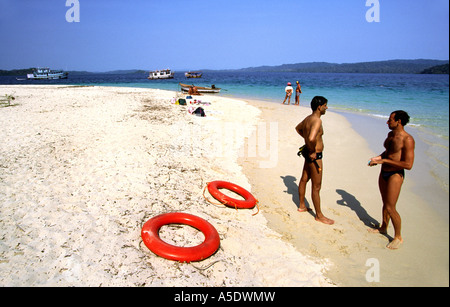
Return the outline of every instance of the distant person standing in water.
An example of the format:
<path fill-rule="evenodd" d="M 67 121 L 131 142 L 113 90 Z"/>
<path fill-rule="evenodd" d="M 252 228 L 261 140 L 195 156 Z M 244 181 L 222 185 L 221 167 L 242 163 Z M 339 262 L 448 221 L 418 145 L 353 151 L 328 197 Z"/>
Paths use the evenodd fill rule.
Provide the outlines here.
<path fill-rule="evenodd" d="M 290 100 L 293 92 L 293 89 L 290 82 L 288 82 L 286 87 L 285 90 L 286 94 L 285 98 L 283 102 L 284 105 L 286 101 L 288 98 L 288 105 L 290 104 Z"/>
<path fill-rule="evenodd" d="M 296 89 L 295 104 L 295 105 L 299 105 L 300 101 L 300 94 L 302 93 L 300 83 L 299 85 L 299 81 L 296 81 L 297 86 Z"/>
<path fill-rule="evenodd" d="M 311 178 L 312 184 L 311 198 L 316 212 L 315 220 L 330 225 L 334 224 L 334 221 L 324 216 L 321 210 L 320 192 L 322 183 L 322 152 L 324 148 L 323 138 L 322 137 L 324 133 L 321 116 L 325 114 L 327 109 L 327 99 L 321 96 L 317 96 L 312 99 L 311 104 L 312 114 L 308 116 L 300 123 L 295 128 L 298 134 L 304 138 L 305 145 L 300 151 L 305 160 L 298 189 L 300 202 L 298 212 L 307 212 L 311 210 L 305 206 L 306 185 Z"/>
<path fill-rule="evenodd" d="M 415 139 L 403 129 L 409 121 L 410 117 L 405 111 L 399 110 L 391 113 L 387 123 L 390 131 L 384 143 L 385 150 L 381 155 L 371 158 L 369 162 L 369 166 L 373 166 L 378 164 L 382 164 L 378 182 L 383 203 L 382 216 L 383 221 L 381 227 L 376 229 L 370 229 L 371 232 L 376 233 L 387 234 L 388 225 L 390 220 L 392 220 L 395 232 L 394 239 L 386 246 L 390 249 L 398 249 L 403 242 L 401 234 L 401 218 L 396 208 L 397 201 L 399 197 L 401 188 L 405 177 L 405 169 L 410 170 L 413 166 L 415 156 L 414 152 L 415 148 Z"/>

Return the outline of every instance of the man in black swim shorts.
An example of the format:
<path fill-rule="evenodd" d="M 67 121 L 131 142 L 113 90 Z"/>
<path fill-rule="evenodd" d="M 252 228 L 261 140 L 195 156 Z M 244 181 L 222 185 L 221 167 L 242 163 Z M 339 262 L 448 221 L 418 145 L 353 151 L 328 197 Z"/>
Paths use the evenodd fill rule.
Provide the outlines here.
<path fill-rule="evenodd" d="M 323 166 L 322 157 L 322 152 L 324 147 L 323 138 L 323 129 L 321 116 L 325 114 L 327 109 L 327 99 L 321 96 L 317 96 L 312 99 L 311 104 L 312 114 L 308 116 L 300 123 L 295 128 L 298 134 L 304 138 L 305 145 L 300 152 L 305 158 L 305 160 L 299 185 L 299 198 L 300 200 L 298 212 L 307 212 L 311 210 L 306 207 L 305 201 L 306 187 L 307 183 L 311 178 L 312 186 L 311 197 L 316 213 L 315 220 L 330 225 L 334 224 L 334 221 L 324 216 L 321 210 L 320 195 L 322 180 L 322 170 Z"/>
<path fill-rule="evenodd" d="M 378 164 L 382 165 L 379 178 L 379 189 L 382 197 L 383 205 L 382 213 L 383 221 L 380 228 L 371 230 L 372 232 L 386 234 L 389 222 L 392 219 L 395 232 L 394 239 L 386 246 L 391 249 L 396 249 L 403 243 L 403 239 L 401 235 L 401 218 L 396 209 L 396 205 L 405 176 L 405 169 L 410 170 L 414 162 L 414 156 L 415 142 L 413 137 L 404 130 L 404 126 L 409 122 L 409 116 L 405 111 L 399 110 L 391 113 L 387 123 L 390 131 L 384 143 L 385 150 L 381 155 L 371 158 L 369 162 L 369 166 L 373 166 Z"/>

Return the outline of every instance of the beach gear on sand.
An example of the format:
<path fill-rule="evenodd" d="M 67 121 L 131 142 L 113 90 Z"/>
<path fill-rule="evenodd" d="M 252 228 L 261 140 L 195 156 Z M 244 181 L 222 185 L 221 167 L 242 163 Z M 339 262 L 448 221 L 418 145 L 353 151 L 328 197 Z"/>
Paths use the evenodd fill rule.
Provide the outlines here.
<path fill-rule="evenodd" d="M 192 113 L 193 114 L 203 117 L 207 116 L 206 115 L 204 109 L 201 107 L 199 107 L 195 109 Z"/>
<path fill-rule="evenodd" d="M 250 192 L 239 186 L 235 184 L 229 182 L 223 181 L 214 181 L 207 184 L 208 191 L 214 198 L 218 200 L 223 204 L 229 207 L 232 207 L 238 209 L 251 209 L 255 207 L 258 202 Z M 226 189 L 236 193 L 244 198 L 244 200 L 239 200 L 228 196 L 219 191 L 219 189 Z"/>
<path fill-rule="evenodd" d="M 209 257 L 216 252 L 220 244 L 220 238 L 218 233 L 214 226 L 202 218 L 186 213 L 167 213 L 152 218 L 145 223 L 141 231 L 141 236 L 146 246 L 154 253 L 161 257 L 171 260 L 188 263 L 203 260 Z M 170 224 L 185 224 L 194 227 L 204 234 L 205 238 L 202 244 L 192 247 L 180 247 L 169 244 L 163 241 L 159 236 L 159 231 L 161 227 Z"/>

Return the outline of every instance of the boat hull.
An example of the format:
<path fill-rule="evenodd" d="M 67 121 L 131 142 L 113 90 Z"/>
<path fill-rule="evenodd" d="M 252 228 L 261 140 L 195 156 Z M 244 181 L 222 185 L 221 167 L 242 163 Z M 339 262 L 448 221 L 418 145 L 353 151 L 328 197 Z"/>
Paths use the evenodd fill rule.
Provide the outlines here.
<path fill-rule="evenodd" d="M 149 80 L 166 79 L 172 79 L 174 78 L 173 74 L 172 76 L 164 76 L 152 77 L 148 77 Z"/>
<path fill-rule="evenodd" d="M 202 73 L 193 73 L 187 72 L 186 74 L 185 72 L 185 77 L 188 78 L 200 78 L 202 77 Z"/>
<path fill-rule="evenodd" d="M 27 79 L 30 80 L 51 80 L 66 79 L 68 78 L 68 74 L 67 72 L 47 73 L 39 73 L 33 72 L 35 73 L 27 74 Z"/>
<path fill-rule="evenodd" d="M 201 93 L 220 93 L 221 88 L 212 88 L 196 86 L 198 92 Z M 180 86 L 182 91 L 185 92 L 189 92 L 189 88 L 193 85 L 190 85 L 179 83 Z"/>
<path fill-rule="evenodd" d="M 165 69 L 167 70 L 162 70 L 150 71 L 148 77 L 146 78 L 150 80 L 165 79 L 173 79 L 174 77 L 174 72 L 169 69 Z"/>

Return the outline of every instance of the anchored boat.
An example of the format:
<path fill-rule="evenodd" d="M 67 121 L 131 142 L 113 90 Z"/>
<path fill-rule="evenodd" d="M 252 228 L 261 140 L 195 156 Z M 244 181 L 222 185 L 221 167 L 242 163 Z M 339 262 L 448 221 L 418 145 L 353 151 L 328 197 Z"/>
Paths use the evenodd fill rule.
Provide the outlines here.
<path fill-rule="evenodd" d="M 51 80 L 60 79 L 67 79 L 68 77 L 68 72 L 65 72 L 61 70 L 52 70 L 49 68 L 35 68 L 37 69 L 33 69 L 33 71 L 31 74 L 27 74 L 27 79 Z"/>
<path fill-rule="evenodd" d="M 164 70 L 160 70 L 150 71 L 149 74 L 148 79 L 152 80 L 157 79 L 170 79 L 174 78 L 174 71 L 173 73 L 170 69 L 166 69 Z"/>
<path fill-rule="evenodd" d="M 195 86 L 197 90 L 197 92 L 202 93 L 219 93 L 221 89 L 222 88 L 216 88 L 215 85 L 210 86 L 212 87 L 207 87 Z M 194 87 L 194 85 L 190 85 L 179 83 L 180 86 L 182 91 L 187 92 L 189 92 L 189 89 L 193 87 Z"/>
<path fill-rule="evenodd" d="M 185 75 L 186 78 L 201 78 L 203 73 L 198 71 L 188 71 L 190 72 L 186 72 Z"/>

